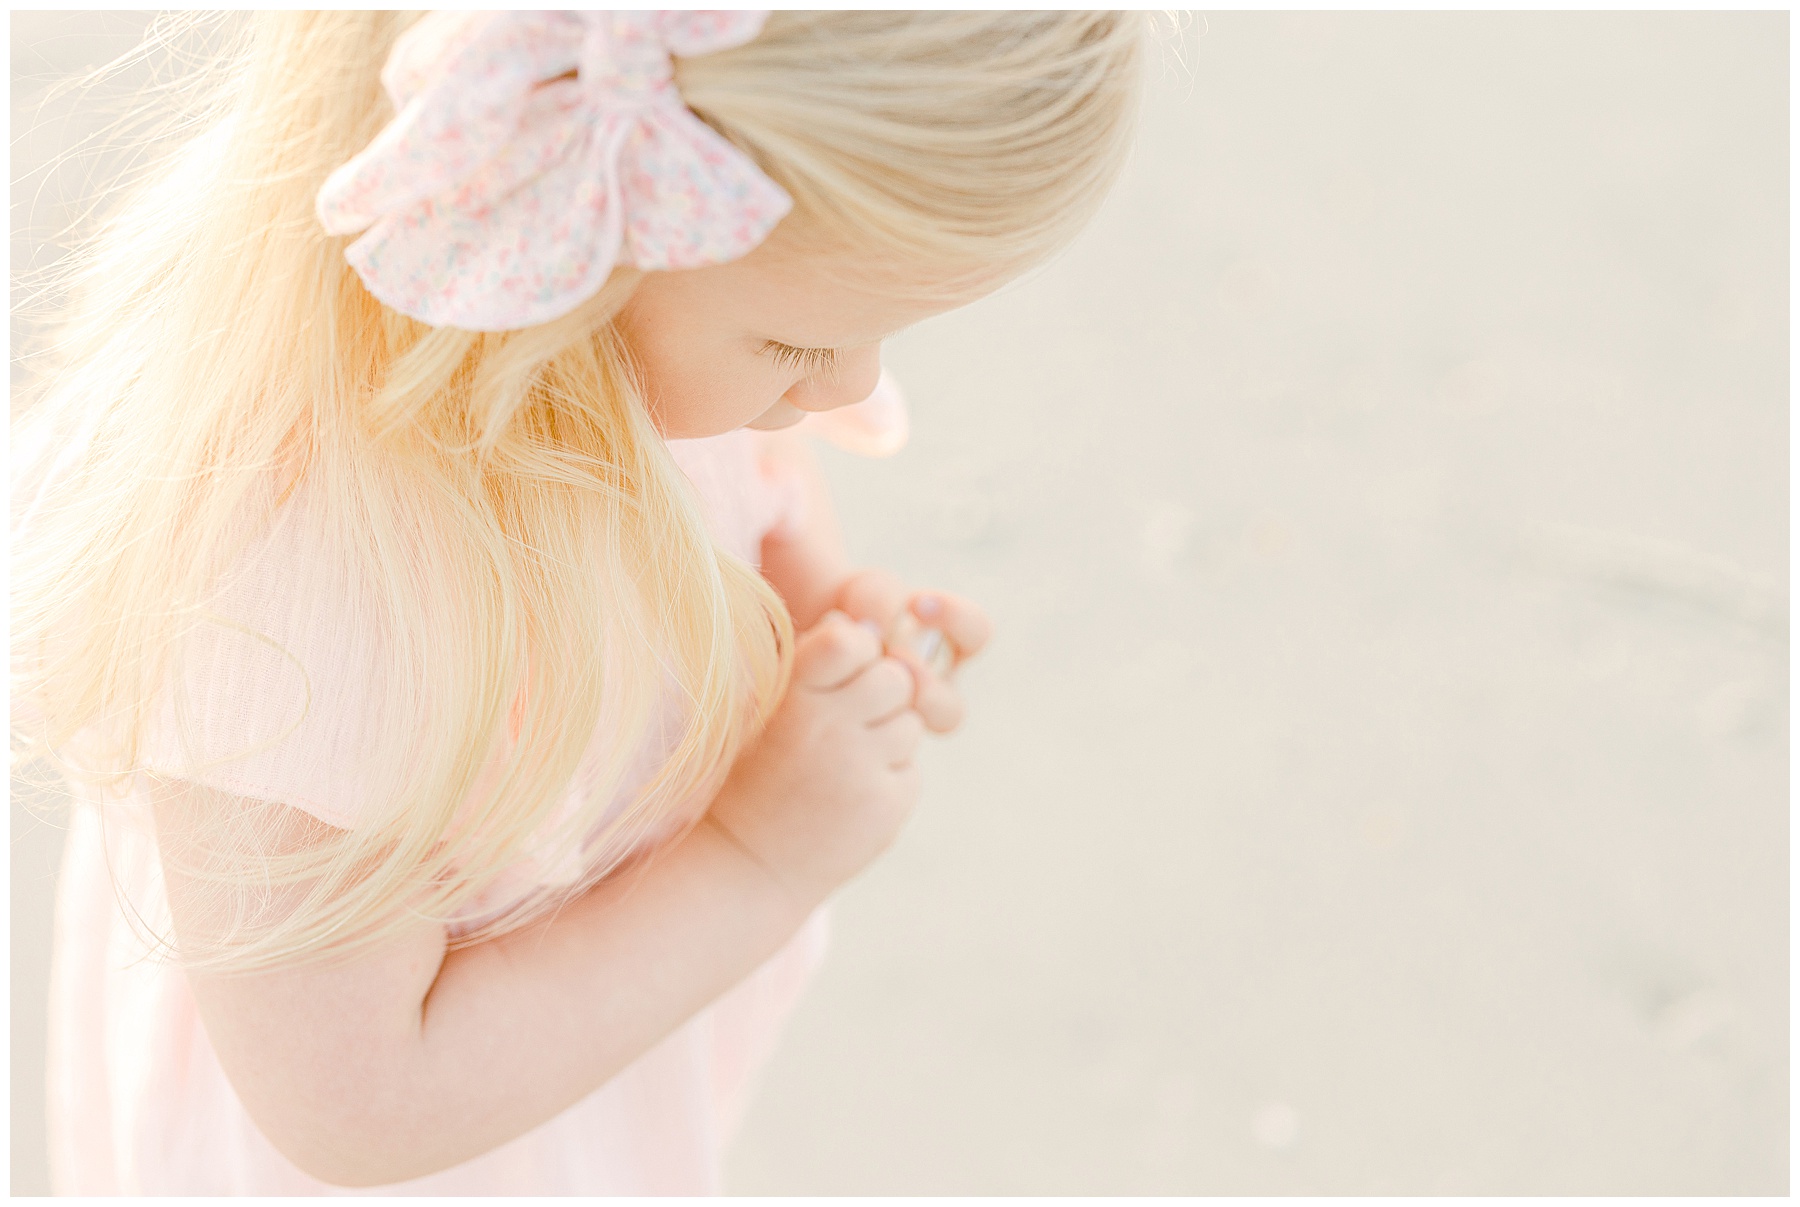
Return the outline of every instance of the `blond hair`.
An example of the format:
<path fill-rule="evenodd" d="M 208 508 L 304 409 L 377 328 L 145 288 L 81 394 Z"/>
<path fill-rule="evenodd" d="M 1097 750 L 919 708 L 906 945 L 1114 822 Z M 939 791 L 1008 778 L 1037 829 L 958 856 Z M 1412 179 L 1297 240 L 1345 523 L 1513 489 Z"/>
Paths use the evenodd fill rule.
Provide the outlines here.
<path fill-rule="evenodd" d="M 259 13 L 223 67 L 194 134 L 94 233 L 63 278 L 73 299 L 54 342 L 56 365 L 14 426 L 16 443 L 68 448 L 54 475 L 28 474 L 14 488 L 35 493 L 14 544 L 14 695 L 29 723 L 14 745 L 55 755 L 69 774 L 119 786 L 139 770 L 146 726 L 186 635 L 208 621 L 219 579 L 301 482 L 319 502 L 315 520 L 370 601 L 382 756 L 355 824 L 275 855 L 276 815 L 219 822 L 194 873 L 225 894 L 289 889 L 301 904 L 271 916 L 249 909 L 224 941 L 181 953 L 198 966 L 247 969 L 361 948 L 418 915 L 450 921 L 521 856 L 576 851 L 597 878 L 670 811 L 714 788 L 784 692 L 794 631 L 782 603 L 755 569 L 715 546 L 694 496 L 644 409 L 627 352 L 611 322 L 641 275 L 623 268 L 573 314 L 531 330 L 487 334 L 427 327 L 376 303 L 317 224 L 312 198 L 326 175 L 365 145 L 391 116 L 378 71 L 409 17 L 387 12 Z M 877 251 L 949 281 L 1021 270 L 1064 244 L 1093 211 L 1123 160 L 1135 97 L 1141 19 L 1115 13 L 777 13 L 747 46 L 677 63 L 677 84 L 693 110 L 752 156 L 797 202 L 782 236 Z M 631 755 L 651 736 L 672 681 L 682 709 L 671 752 L 625 809 L 608 813 Z M 572 812 L 562 799 L 604 715 L 605 774 Z M 460 936 L 464 944 L 517 925 L 553 901 L 541 892 Z"/>

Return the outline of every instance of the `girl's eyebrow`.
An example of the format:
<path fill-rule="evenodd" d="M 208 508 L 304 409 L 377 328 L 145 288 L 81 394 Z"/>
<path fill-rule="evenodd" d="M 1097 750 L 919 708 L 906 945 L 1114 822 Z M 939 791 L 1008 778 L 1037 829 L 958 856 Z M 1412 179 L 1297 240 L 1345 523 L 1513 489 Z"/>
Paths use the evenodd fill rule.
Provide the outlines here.
<path fill-rule="evenodd" d="M 900 327 L 896 328 L 881 336 L 873 342 L 879 343 L 893 338 L 910 330 L 919 324 L 924 319 L 917 319 Z"/>

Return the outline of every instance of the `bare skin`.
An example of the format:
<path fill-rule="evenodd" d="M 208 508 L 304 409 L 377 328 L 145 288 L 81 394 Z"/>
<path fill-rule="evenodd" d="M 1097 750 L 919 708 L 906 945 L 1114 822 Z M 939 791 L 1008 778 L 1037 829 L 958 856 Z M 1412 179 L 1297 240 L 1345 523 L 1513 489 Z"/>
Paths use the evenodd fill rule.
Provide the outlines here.
<path fill-rule="evenodd" d="M 774 954 L 821 901 L 890 845 L 919 795 L 915 753 L 924 732 L 954 730 L 964 708 L 955 688 L 907 658 L 889 656 L 862 619 L 887 632 L 904 609 L 943 630 L 961 661 L 980 651 L 991 629 L 979 607 L 945 592 L 916 593 L 882 570 L 852 571 L 817 468 L 799 436 L 770 435 L 764 451 L 802 476 L 811 497 L 804 523 L 764 544 L 764 572 L 792 610 L 798 629 L 794 683 L 762 737 L 738 758 L 702 822 L 632 877 L 606 880 L 543 922 L 480 945 L 451 952 L 442 926 L 427 923 L 344 965 L 230 977 L 190 976 L 195 998 L 220 1063 L 261 1131 L 304 1172 L 339 1186 L 373 1186 L 422 1176 L 476 1157 L 544 1122 L 597 1088 Z M 739 263 L 649 277 L 621 321 L 643 369 L 657 421 L 670 437 L 714 435 L 749 424 L 779 429 L 806 412 L 859 401 L 874 385 L 881 336 L 972 298 L 948 299 L 934 309 L 815 279 L 803 259 L 773 242 Z M 218 927 L 178 872 L 193 811 L 246 808 L 244 801 L 190 785 L 165 782 L 155 795 L 177 935 L 201 938 Z M 798 362 L 770 353 L 770 343 L 837 354 Z M 294 835 L 321 825 L 294 810 Z"/>

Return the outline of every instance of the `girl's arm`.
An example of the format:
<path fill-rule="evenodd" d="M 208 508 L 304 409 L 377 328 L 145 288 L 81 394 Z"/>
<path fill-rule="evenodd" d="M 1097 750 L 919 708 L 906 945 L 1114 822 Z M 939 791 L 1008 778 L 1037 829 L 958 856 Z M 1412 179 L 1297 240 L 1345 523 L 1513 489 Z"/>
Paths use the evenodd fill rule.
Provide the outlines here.
<path fill-rule="evenodd" d="M 473 947 L 448 952 L 443 926 L 427 922 L 348 962 L 233 976 L 189 975 L 212 1046 L 245 1107 L 269 1140 L 302 1170 L 331 1184 L 373 1186 L 425 1175 L 471 1159 L 543 1123 L 597 1088 L 749 973 L 792 935 L 813 907 L 888 845 L 918 793 L 914 753 L 924 727 L 908 706 L 912 676 L 865 629 L 836 614 L 804 634 L 796 649 L 794 685 L 756 745 L 739 758 L 702 823 L 646 863 L 602 882 L 543 922 Z M 177 938 L 216 937 L 234 916 L 233 903 L 207 899 L 180 871 L 203 853 L 183 847 L 198 812 L 263 807 L 208 789 L 167 781 L 157 786 L 156 817 Z M 317 822 L 291 809 L 296 842 Z"/>
<path fill-rule="evenodd" d="M 793 428 L 759 434 L 766 473 L 795 483 L 801 498 L 792 520 L 768 534 L 761 545 L 761 571 L 787 604 L 797 630 L 804 630 L 834 605 L 852 570 L 827 483 L 807 437 Z"/>
<path fill-rule="evenodd" d="M 573 1105 L 754 969 L 795 932 L 804 915 L 762 868 L 708 819 L 645 869 L 611 877 L 544 922 L 473 947 L 447 952 L 443 926 L 424 923 L 348 964 L 234 976 L 189 975 L 202 1020 L 223 1068 L 258 1127 L 298 1168 L 330 1184 L 368 1187 L 424 1176 L 487 1152 Z M 178 834 L 188 810 L 244 807 L 245 802 L 183 784 L 158 801 L 159 831 Z M 195 933 L 206 925 L 189 885 L 171 875 L 170 894 L 179 932 Z"/>

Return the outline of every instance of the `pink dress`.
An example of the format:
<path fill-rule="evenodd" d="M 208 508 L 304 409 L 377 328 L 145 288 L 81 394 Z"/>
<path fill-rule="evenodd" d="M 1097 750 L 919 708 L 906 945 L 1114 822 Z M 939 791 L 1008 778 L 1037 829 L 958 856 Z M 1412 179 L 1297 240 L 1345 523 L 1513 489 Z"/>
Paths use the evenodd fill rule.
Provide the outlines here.
<path fill-rule="evenodd" d="M 296 1169 L 259 1133 L 219 1065 L 180 968 L 155 957 L 125 911 L 134 911 L 155 934 L 169 929 L 159 861 L 141 787 L 118 800 L 75 809 L 57 889 L 47 1056 L 52 1184 L 58 1194 L 452 1194 L 456 1195 L 717 1194 L 722 1153 L 745 1104 L 747 1089 L 823 952 L 827 922 L 822 910 L 758 970 L 586 1098 L 525 1135 L 448 1171 L 370 1191 L 334 1188 Z M 273 613 L 263 625 L 313 673 L 315 706 L 297 728 L 275 717 L 282 741 L 221 768 L 209 785 L 242 795 L 285 801 L 339 825 L 355 785 L 343 735 L 328 706 L 355 686 L 333 680 L 341 634 L 295 629 L 293 618 Z M 670 442 L 671 451 L 694 483 L 723 546 L 755 564 L 763 536 L 791 513 L 794 492 L 763 468 L 757 433 L 744 430 L 704 440 Z M 888 382 L 885 390 L 855 408 L 805 421 L 819 434 L 859 453 L 890 452 L 904 437 L 904 413 Z M 267 599 L 306 592 L 319 565 L 276 537 L 250 589 Z M 227 669 L 228 693 L 256 709 L 283 698 L 269 663 L 247 657 Z"/>

